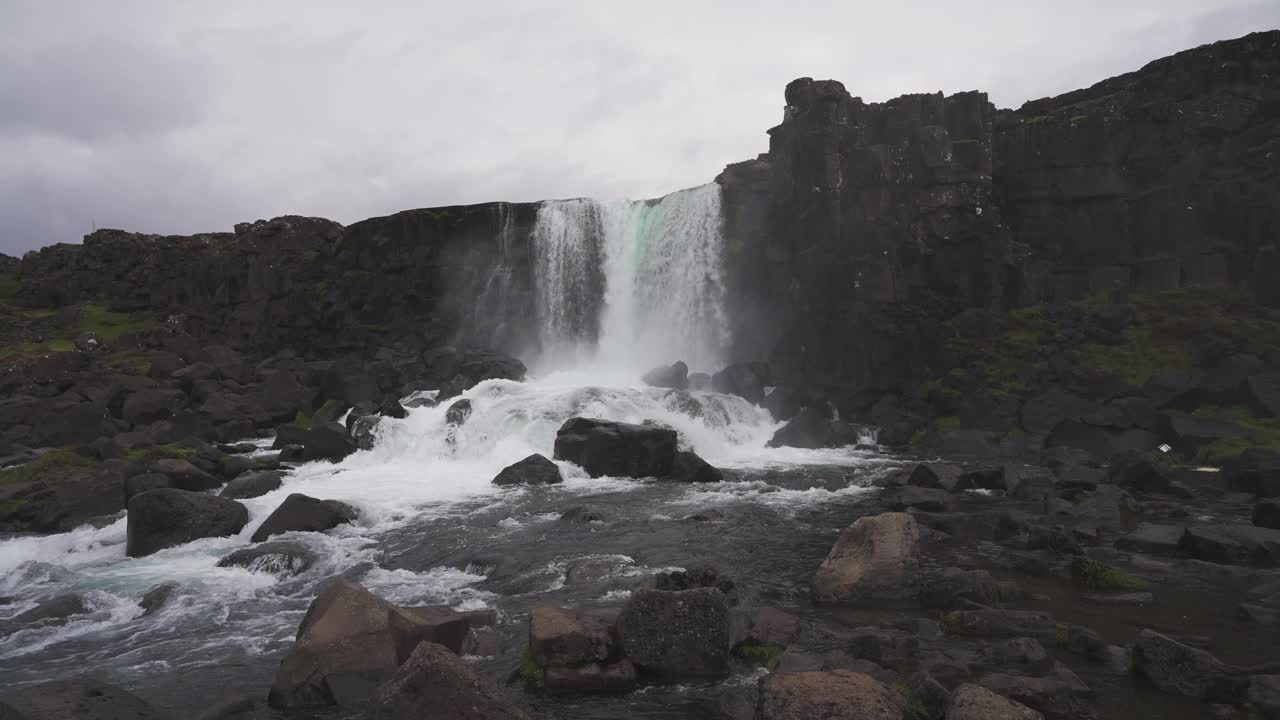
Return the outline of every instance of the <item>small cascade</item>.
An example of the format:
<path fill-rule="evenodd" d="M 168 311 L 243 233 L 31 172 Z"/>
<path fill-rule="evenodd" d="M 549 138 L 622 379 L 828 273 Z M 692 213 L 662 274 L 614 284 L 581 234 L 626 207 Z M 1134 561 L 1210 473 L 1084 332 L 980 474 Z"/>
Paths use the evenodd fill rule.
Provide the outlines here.
<path fill-rule="evenodd" d="M 534 265 L 539 341 L 543 355 L 560 360 L 576 356 L 595 342 L 598 332 L 598 309 L 602 292 L 601 259 L 602 218 L 600 204 L 588 199 L 543 202 L 539 209 L 533 234 Z"/>
<path fill-rule="evenodd" d="M 491 347 L 507 347 L 511 338 L 507 323 L 511 298 L 514 270 L 512 251 L 515 239 L 514 213 L 509 203 L 499 203 L 496 210 L 499 233 L 497 238 L 498 250 L 498 261 L 491 269 L 482 286 L 473 310 L 471 326 L 478 329 L 479 339 L 484 345 Z"/>

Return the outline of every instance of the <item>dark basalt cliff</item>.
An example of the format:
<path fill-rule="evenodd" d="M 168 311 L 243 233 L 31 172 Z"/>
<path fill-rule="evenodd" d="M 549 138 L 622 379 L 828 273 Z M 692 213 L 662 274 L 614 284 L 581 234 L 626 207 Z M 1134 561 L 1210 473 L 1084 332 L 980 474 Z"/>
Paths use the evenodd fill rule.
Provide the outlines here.
<path fill-rule="evenodd" d="M 1184 52 L 1087 89 L 1028 103 L 1017 111 L 996 110 L 982 93 L 909 95 L 878 105 L 851 96 L 839 82 L 802 79 L 788 85 L 784 122 L 770 131 L 770 151 L 758 159 L 728 167 L 718 180 L 724 186 L 730 267 L 740 356 L 770 358 L 777 382 L 873 397 L 954 369 L 958 359 L 946 349 L 947 322 L 969 308 L 1008 309 L 1081 300 L 1105 291 L 1157 292 L 1192 287 L 1248 289 L 1254 283 L 1261 299 L 1273 304 L 1280 205 L 1280 32 L 1265 32 Z"/>

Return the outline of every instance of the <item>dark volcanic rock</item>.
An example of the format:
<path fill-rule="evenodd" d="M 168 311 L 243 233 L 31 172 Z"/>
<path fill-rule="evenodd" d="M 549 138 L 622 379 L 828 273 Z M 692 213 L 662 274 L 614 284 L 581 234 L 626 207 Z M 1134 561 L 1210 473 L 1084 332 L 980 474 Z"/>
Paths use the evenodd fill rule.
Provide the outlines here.
<path fill-rule="evenodd" d="M 144 610 L 144 616 L 158 612 L 171 602 L 180 589 L 179 583 L 172 581 L 167 581 L 151 589 L 140 599 L 139 604 Z"/>
<path fill-rule="evenodd" d="M 228 536 L 239 533 L 248 522 L 248 511 L 244 506 L 234 500 L 168 488 L 147 491 L 134 496 L 128 504 L 127 553 L 130 557 L 141 557 L 165 548 L 186 543 L 200 538 Z"/>
<path fill-rule="evenodd" d="M 963 491 L 970 488 L 962 466 L 943 463 L 927 463 L 916 466 L 908 477 L 908 484 L 919 487 L 944 490 L 950 493 Z"/>
<path fill-rule="evenodd" d="M 738 363 L 727 367 L 712 376 L 712 387 L 717 392 L 737 395 L 753 403 L 759 403 L 765 398 L 765 386 L 769 385 L 770 374 L 768 366 L 763 363 Z"/>
<path fill-rule="evenodd" d="M 277 447 L 298 446 L 302 448 L 301 454 L 297 459 L 303 461 L 325 460 L 337 462 L 357 451 L 356 442 L 344 426 L 334 421 L 316 421 L 311 427 L 305 428 L 294 425 L 283 426 L 277 430 Z"/>
<path fill-rule="evenodd" d="M 914 517 L 904 513 L 885 513 L 880 515 L 861 517 L 844 530 L 813 578 L 812 590 L 815 601 L 821 603 L 862 607 L 911 606 L 918 603 L 918 577 L 920 532 Z"/>
<path fill-rule="evenodd" d="M 92 608 L 86 596 L 80 593 L 70 593 L 43 600 L 36 606 L 13 617 L 0 621 L 0 637 L 34 624 L 49 625 L 62 625 L 73 616 L 92 612 Z"/>
<path fill-rule="evenodd" d="M 1280 501 L 1274 500 L 1269 500 L 1257 504 L 1254 508 L 1251 517 L 1252 522 L 1256 526 L 1272 529 L 1280 530 Z"/>
<path fill-rule="evenodd" d="M 222 483 L 219 479 L 195 466 L 187 460 L 175 458 L 157 460 L 152 467 L 153 472 L 165 475 L 169 478 L 171 487 L 194 492 L 208 490 L 219 487 Z"/>
<path fill-rule="evenodd" d="M 446 411 L 446 424 L 454 426 L 460 426 L 469 418 L 472 412 L 472 402 L 468 399 L 461 399 L 454 402 Z"/>
<path fill-rule="evenodd" d="M 127 478 L 124 482 L 124 489 L 125 505 L 134 496 L 146 491 L 161 488 L 173 488 L 172 480 L 166 475 L 158 473 L 147 473 L 141 475 L 137 475 Z"/>
<path fill-rule="evenodd" d="M 618 633 L 625 656 L 638 667 L 666 678 L 672 679 L 720 676 L 728 671 L 731 636 L 731 619 L 726 596 L 718 589 L 698 588 L 676 592 L 642 589 L 633 593 L 618 620 Z"/>
<path fill-rule="evenodd" d="M 522 484 L 534 485 L 555 484 L 562 482 L 561 474 L 557 465 L 552 461 L 539 454 L 535 453 L 503 469 L 493 480 L 493 484 L 499 486 Z"/>
<path fill-rule="evenodd" d="M 672 472 L 666 477 L 669 479 L 684 482 L 704 483 L 709 482 L 720 482 L 723 478 L 722 472 L 691 451 L 678 451 L 675 455 Z"/>
<path fill-rule="evenodd" d="M 683 361 L 678 361 L 672 365 L 655 368 L 643 376 L 642 380 L 646 385 L 683 390 L 688 387 L 688 367 Z"/>
<path fill-rule="evenodd" d="M 123 689 L 93 680 L 64 680 L 7 690 L 0 697 L 0 716 L 7 720 L 170 720 L 170 716 Z"/>
<path fill-rule="evenodd" d="M 1245 451 L 1224 466 L 1221 471 L 1223 479 L 1228 486 L 1239 491 L 1253 493 L 1264 498 L 1280 497 L 1280 453 L 1262 448 L 1252 448 Z"/>
<path fill-rule="evenodd" d="M 904 720 L 905 716 L 902 701 L 897 693 L 869 675 L 845 670 L 836 670 L 828 672 L 782 672 L 772 673 L 762 681 L 756 720 L 809 720 L 819 718 L 826 720 Z"/>
<path fill-rule="evenodd" d="M 663 477 L 671 474 L 675 464 L 677 437 L 675 430 L 661 427 L 630 424 L 576 417 L 565 422 L 556 434 L 554 458 L 558 460 L 567 460 L 582 466 L 591 477 L 611 476 L 618 477 Z"/>
<path fill-rule="evenodd" d="M 1185 645 L 1155 631 L 1143 630 L 1139 634 L 1133 650 L 1133 665 L 1135 672 L 1144 677 L 1160 690 L 1203 700 L 1236 701 L 1243 695 L 1245 681 L 1238 676 L 1237 672 L 1208 653 Z"/>
<path fill-rule="evenodd" d="M 428 717 L 436 717 L 460 720 L 527 720 L 530 716 L 509 695 L 486 679 L 477 675 L 454 653 L 434 642 L 422 642 L 416 646 L 409 657 L 373 695 L 369 715 L 370 720 L 417 720 Z"/>
<path fill-rule="evenodd" d="M 286 541 L 271 541 L 252 547 L 236 550 L 219 560 L 218 567 L 242 567 L 251 571 L 284 576 L 297 575 L 309 569 L 317 559 L 314 552 L 301 543 Z"/>
<path fill-rule="evenodd" d="M 220 496 L 235 499 L 246 499 L 262 496 L 281 487 L 284 473 L 280 471 L 261 471 L 248 473 L 239 476 L 230 481 L 220 492 Z"/>
<path fill-rule="evenodd" d="M 1205 525 L 1189 525 L 1180 541 L 1179 548 L 1193 558 L 1224 564 L 1256 565 L 1266 567 L 1280 567 L 1280 530 L 1250 525 Z"/>
<path fill-rule="evenodd" d="M 254 533 L 252 537 L 252 542 L 262 542 L 274 535 L 293 531 L 312 532 L 322 532 L 355 520 L 358 514 L 351 506 L 336 500 L 321 500 L 297 493 L 288 496 L 281 505 L 274 510 Z"/>
<path fill-rule="evenodd" d="M 769 447 L 823 448 L 834 442 L 832 414 L 825 405 L 811 405 L 801 410 L 782 427 L 776 431 L 769 443 Z"/>
<path fill-rule="evenodd" d="M 946 710 L 945 717 L 950 720 L 1043 720 L 1043 715 L 1035 710 L 976 685 L 966 683 L 956 689 Z"/>

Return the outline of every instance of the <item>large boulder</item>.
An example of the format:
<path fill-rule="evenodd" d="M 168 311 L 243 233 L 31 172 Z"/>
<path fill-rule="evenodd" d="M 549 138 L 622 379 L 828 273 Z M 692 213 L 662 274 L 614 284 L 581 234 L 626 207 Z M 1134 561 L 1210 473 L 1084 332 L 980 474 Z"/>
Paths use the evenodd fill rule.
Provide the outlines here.
<path fill-rule="evenodd" d="M 231 480 L 220 492 L 220 496 L 235 499 L 247 499 L 262 496 L 281 487 L 284 473 L 280 471 L 272 470 L 245 473 Z"/>
<path fill-rule="evenodd" d="M 639 668 L 669 679 L 723 676 L 728 671 L 732 626 L 728 600 L 719 589 L 697 588 L 683 591 L 669 591 L 642 589 L 633 593 L 618 619 L 618 634 L 625 656 Z"/>
<path fill-rule="evenodd" d="M 535 453 L 505 468 L 494 477 L 492 484 L 502 486 L 522 484 L 532 485 L 557 484 L 562 482 L 562 477 L 558 466 L 552 461 L 540 454 Z"/>
<path fill-rule="evenodd" d="M 674 481 L 703 483 L 710 482 L 719 482 L 724 478 L 721 471 L 708 463 L 695 453 L 690 451 L 678 451 L 675 455 L 673 470 L 667 477 Z"/>
<path fill-rule="evenodd" d="M 1046 435 L 1064 421 L 1075 420 L 1094 411 L 1096 404 L 1058 386 L 1053 386 L 1027 400 L 1021 411 L 1021 423 L 1024 430 L 1037 435 Z"/>
<path fill-rule="evenodd" d="M 664 427 L 623 423 L 578 417 L 567 420 L 558 431 L 554 447 L 554 459 L 577 463 L 592 477 L 610 476 L 621 477 L 660 477 L 670 475 L 674 469 L 677 446 L 676 430 Z"/>
<path fill-rule="evenodd" d="M 769 383 L 770 372 L 767 363 L 739 363 L 731 365 L 714 374 L 712 378 L 712 387 L 717 392 L 737 395 L 753 403 L 760 403 L 765 398 L 765 388 Z"/>
<path fill-rule="evenodd" d="M 835 670 L 830 672 L 776 672 L 765 678 L 761 684 L 761 692 L 755 720 L 902 720 L 907 717 L 903 701 L 895 691 L 868 675 L 846 670 Z"/>
<path fill-rule="evenodd" d="M 1030 708 L 976 685 L 966 683 L 957 688 L 952 695 L 950 703 L 946 711 L 946 720 L 1044 720 L 1042 714 Z"/>
<path fill-rule="evenodd" d="M 672 365 L 655 368 L 644 375 L 641 381 L 650 386 L 683 390 L 688 387 L 688 367 L 683 361 L 678 361 Z"/>
<path fill-rule="evenodd" d="M 628 660 L 622 659 L 615 629 L 619 611 L 615 609 L 568 610 L 556 607 L 541 607 L 531 610 L 529 622 L 529 658 L 542 672 L 542 689 L 552 693 L 625 691 L 636 686 L 635 666 Z"/>
<path fill-rule="evenodd" d="M 452 617 L 444 627 L 411 609 L 396 606 L 346 579 L 339 579 L 325 588 L 311 604 L 299 627 L 296 643 L 281 662 L 268 696 L 269 703 L 274 707 L 287 709 L 311 706 L 338 705 L 348 707 L 361 707 L 409 658 L 420 643 L 441 641 L 443 632 L 453 638 L 457 635 Z"/>
<path fill-rule="evenodd" d="M 1139 634 L 1133 650 L 1133 669 L 1162 691 L 1203 700 L 1230 702 L 1238 701 L 1244 694 L 1246 681 L 1237 670 L 1222 662 L 1208 652 L 1190 647 L 1157 632 L 1144 629 Z"/>
<path fill-rule="evenodd" d="M 63 680 L 11 689 L 0 695 L 0 717 L 4 720 L 170 720 L 171 716 L 123 689 L 94 680 Z"/>
<path fill-rule="evenodd" d="M 248 510 L 240 503 L 230 499 L 169 488 L 157 488 L 136 495 L 129 500 L 127 519 L 127 554 L 131 557 L 142 557 L 163 549 L 207 537 L 223 537 L 237 534 L 248 524 Z"/>
<path fill-rule="evenodd" d="M 288 496 L 283 503 L 272 512 L 253 534 L 252 542 L 262 542 L 274 535 L 293 531 L 310 532 L 322 532 L 352 521 L 358 516 L 356 510 L 347 504 L 334 500 L 321 500 L 297 493 Z"/>
<path fill-rule="evenodd" d="M 0 620 L 0 638 L 31 625 L 39 624 L 43 626 L 62 625 L 74 616 L 92 612 L 93 608 L 87 596 L 81 593 L 69 593 L 41 601 L 37 606 L 5 620 Z"/>
<path fill-rule="evenodd" d="M 434 642 L 422 642 L 415 647 L 407 659 L 377 690 L 372 697 L 368 717 L 372 720 L 425 720 L 431 718 L 454 720 L 527 720 L 530 716 L 508 694 L 488 680 L 477 675 L 454 653 Z"/>
<path fill-rule="evenodd" d="M 915 518 L 905 513 L 886 513 L 860 518 L 843 531 L 828 556 L 815 574 L 812 585 L 814 600 L 820 603 L 862 607 L 908 607 L 918 604 L 919 547 L 920 532 Z"/>
<path fill-rule="evenodd" d="M 152 466 L 152 472 L 162 474 L 169 478 L 171 487 L 192 492 L 198 492 L 219 487 L 223 483 L 218 478 L 197 467 L 187 460 L 179 458 L 167 458 L 156 461 Z"/>
<path fill-rule="evenodd" d="M 1280 531 L 1261 526 L 1229 524 L 1195 524 L 1187 527 L 1179 543 L 1179 549 L 1193 558 L 1222 564 L 1255 565 L 1266 567 L 1280 567 Z"/>
<path fill-rule="evenodd" d="M 171 417 L 175 411 L 185 404 L 185 395 L 179 390 L 143 389 L 130 394 L 122 405 L 122 418 L 134 426 L 146 424 Z"/>
<path fill-rule="evenodd" d="M 277 430 L 277 446 L 293 445 L 300 446 L 302 450 L 299 459 L 305 461 L 325 460 L 333 462 L 339 461 L 357 451 L 357 444 L 345 427 L 335 421 L 316 421 L 311 427 L 303 427 L 296 425 L 283 426 Z"/>

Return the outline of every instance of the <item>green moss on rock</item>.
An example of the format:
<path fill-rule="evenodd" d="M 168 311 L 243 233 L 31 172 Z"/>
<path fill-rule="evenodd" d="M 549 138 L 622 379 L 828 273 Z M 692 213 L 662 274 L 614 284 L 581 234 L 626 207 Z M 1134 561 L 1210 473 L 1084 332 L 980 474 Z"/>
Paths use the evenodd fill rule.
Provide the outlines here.
<path fill-rule="evenodd" d="M 1109 591 L 1133 591 L 1144 590 L 1150 587 L 1148 583 L 1124 571 L 1096 560 L 1077 558 L 1072 563 L 1070 568 L 1072 581 L 1075 585 L 1089 589 Z"/>
<path fill-rule="evenodd" d="M 748 640 L 740 643 L 733 649 L 734 656 L 747 663 L 768 668 L 774 667 L 785 650 L 784 646 L 776 643 L 760 642 L 753 640 Z"/>
<path fill-rule="evenodd" d="M 0 484 L 26 483 L 38 481 L 56 481 L 62 475 L 71 471 L 95 466 L 96 461 L 69 448 L 56 448 L 46 452 L 30 462 L 0 471 Z"/>
<path fill-rule="evenodd" d="M 545 670 L 533 657 L 531 649 L 526 647 L 520 658 L 519 674 L 526 688 L 533 690 L 541 690 L 545 688 Z"/>

